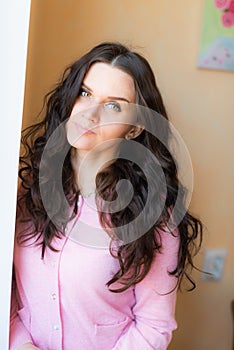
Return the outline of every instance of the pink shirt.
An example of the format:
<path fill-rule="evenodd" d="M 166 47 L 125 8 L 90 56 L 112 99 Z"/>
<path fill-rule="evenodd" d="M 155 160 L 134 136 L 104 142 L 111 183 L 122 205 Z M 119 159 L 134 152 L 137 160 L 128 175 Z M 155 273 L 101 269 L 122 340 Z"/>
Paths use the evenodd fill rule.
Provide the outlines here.
<path fill-rule="evenodd" d="M 112 257 L 108 247 L 109 237 L 101 228 L 96 210 L 92 205 L 82 199 L 79 212 L 75 219 L 69 223 L 67 233 L 63 239 L 54 239 L 54 247 L 59 248 L 59 253 L 47 249 L 44 260 L 41 259 L 41 247 L 34 244 L 20 248 L 16 243 L 14 253 L 14 262 L 17 287 L 13 288 L 12 299 L 10 341 L 10 350 L 15 350 L 26 342 L 31 342 L 42 350 L 125 350 L 134 349 L 145 350 L 154 349 L 161 350 L 166 349 L 171 339 L 172 332 L 176 327 L 176 322 L 174 317 L 176 298 L 176 291 L 169 293 L 176 285 L 176 278 L 169 275 L 167 271 L 172 271 L 177 263 L 177 258 L 179 239 L 166 232 L 161 231 L 163 249 L 161 254 L 157 255 L 148 274 L 141 282 L 121 293 L 114 293 L 109 291 L 106 284 L 118 269 L 118 260 Z"/>

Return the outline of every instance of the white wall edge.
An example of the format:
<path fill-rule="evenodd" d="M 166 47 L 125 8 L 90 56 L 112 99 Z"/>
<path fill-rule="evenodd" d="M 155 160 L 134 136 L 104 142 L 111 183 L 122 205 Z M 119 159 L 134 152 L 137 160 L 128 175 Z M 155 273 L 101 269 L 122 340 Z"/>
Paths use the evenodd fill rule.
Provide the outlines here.
<path fill-rule="evenodd" d="M 17 184 L 18 161 L 23 107 L 26 64 L 30 11 L 31 0 L 1 0 L 0 5 L 0 33 L 1 53 L 0 57 L 1 83 L 1 126 L 0 149 L 0 183 L 1 187 L 0 206 L 0 236 L 1 240 L 0 249 L 0 288 L 1 292 L 0 303 L 0 350 L 7 350 L 9 346 L 8 342 L 9 334 L 9 320 L 10 300 L 12 269 L 13 247 L 15 223 L 15 215 Z"/>

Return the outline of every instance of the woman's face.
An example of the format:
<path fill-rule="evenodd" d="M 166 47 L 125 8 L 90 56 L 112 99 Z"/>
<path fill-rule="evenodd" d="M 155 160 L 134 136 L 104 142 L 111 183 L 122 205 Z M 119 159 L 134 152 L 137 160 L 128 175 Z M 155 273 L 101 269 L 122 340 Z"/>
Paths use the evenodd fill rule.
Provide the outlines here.
<path fill-rule="evenodd" d="M 76 101 L 67 124 L 67 136 L 69 143 L 79 151 L 88 151 L 92 150 L 97 146 L 107 145 L 106 141 L 110 141 L 114 139 L 121 139 L 126 137 L 126 135 L 134 129 L 134 114 L 130 105 L 135 102 L 135 91 L 134 82 L 131 76 L 119 69 L 105 63 L 98 63 L 93 64 L 85 77 Z"/>

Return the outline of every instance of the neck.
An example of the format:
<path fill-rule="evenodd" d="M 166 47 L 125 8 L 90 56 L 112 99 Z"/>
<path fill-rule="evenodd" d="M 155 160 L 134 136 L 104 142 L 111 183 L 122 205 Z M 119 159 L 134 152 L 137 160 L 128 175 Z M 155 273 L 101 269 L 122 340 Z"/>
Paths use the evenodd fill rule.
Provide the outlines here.
<path fill-rule="evenodd" d="M 74 149 L 71 156 L 71 161 L 73 169 L 75 173 L 75 178 L 76 184 L 82 195 L 85 197 L 95 193 L 96 189 L 96 176 L 98 172 L 112 162 L 116 157 L 116 152 L 110 151 L 111 152 L 104 151 L 106 152 L 99 152 L 98 154 L 93 152 L 82 153 L 75 149 Z"/>

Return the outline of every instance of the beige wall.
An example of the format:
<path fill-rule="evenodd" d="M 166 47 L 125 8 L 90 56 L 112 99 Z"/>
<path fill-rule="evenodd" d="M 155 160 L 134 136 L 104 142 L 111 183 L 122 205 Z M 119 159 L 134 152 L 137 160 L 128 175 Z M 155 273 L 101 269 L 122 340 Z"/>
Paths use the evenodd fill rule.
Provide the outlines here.
<path fill-rule="evenodd" d="M 212 282 L 202 281 L 198 272 L 196 275 L 198 286 L 195 292 L 179 294 L 178 298 L 177 315 L 179 325 L 169 350 L 231 350 L 232 328 L 230 306 L 230 301 L 234 296 L 234 256 L 232 252 L 234 245 L 234 222 L 233 218 L 234 202 L 233 181 L 234 177 L 233 154 L 234 139 L 233 135 L 234 125 L 234 74 L 229 72 L 202 70 L 197 69 L 196 64 L 199 42 L 203 0 L 181 0 L 175 3 L 170 0 L 159 1 L 151 0 L 95 0 L 86 2 L 77 0 L 32 0 L 32 4 L 24 116 L 24 126 L 31 122 L 40 109 L 43 95 L 52 87 L 64 67 L 83 52 L 102 40 L 118 40 L 133 46 L 148 58 L 155 72 L 157 80 L 172 120 L 186 142 L 193 162 L 195 181 L 192 205 L 193 212 L 198 213 L 207 227 L 203 249 L 220 247 L 228 249 L 223 278 L 220 282 Z M 202 251 L 196 262 L 202 264 Z"/>

